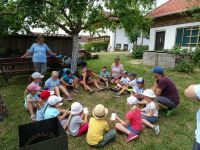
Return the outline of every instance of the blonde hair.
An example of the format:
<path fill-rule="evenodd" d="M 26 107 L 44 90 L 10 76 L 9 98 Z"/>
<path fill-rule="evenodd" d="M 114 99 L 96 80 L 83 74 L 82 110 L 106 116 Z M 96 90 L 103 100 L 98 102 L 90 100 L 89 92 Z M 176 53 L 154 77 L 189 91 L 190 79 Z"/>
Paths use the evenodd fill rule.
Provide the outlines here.
<path fill-rule="evenodd" d="M 57 71 L 53 71 L 52 70 L 51 77 L 59 77 L 59 73 Z"/>

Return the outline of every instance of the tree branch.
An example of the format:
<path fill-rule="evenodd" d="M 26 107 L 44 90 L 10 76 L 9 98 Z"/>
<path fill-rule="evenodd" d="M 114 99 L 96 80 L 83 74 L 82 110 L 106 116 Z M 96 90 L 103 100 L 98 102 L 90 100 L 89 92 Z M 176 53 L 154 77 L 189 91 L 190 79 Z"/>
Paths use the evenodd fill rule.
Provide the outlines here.
<path fill-rule="evenodd" d="M 56 21 L 55 20 L 55 25 L 56 25 L 62 29 L 67 33 L 70 35 L 73 33 L 69 30 L 62 24 Z"/>

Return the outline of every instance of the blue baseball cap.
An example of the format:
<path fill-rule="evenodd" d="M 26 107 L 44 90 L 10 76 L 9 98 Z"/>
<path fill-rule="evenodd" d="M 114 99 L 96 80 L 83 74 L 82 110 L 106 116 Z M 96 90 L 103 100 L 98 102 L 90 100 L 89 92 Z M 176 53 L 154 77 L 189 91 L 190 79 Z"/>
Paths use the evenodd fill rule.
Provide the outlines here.
<path fill-rule="evenodd" d="M 159 73 L 157 74 L 163 75 L 163 68 L 159 66 L 157 66 L 155 67 L 149 71 L 153 73 Z"/>

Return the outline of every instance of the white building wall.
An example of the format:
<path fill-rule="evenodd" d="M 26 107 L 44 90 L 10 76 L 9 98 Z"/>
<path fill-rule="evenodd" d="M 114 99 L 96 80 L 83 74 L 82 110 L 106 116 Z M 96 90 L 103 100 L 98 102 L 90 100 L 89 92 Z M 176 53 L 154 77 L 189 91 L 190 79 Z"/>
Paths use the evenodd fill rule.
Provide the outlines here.
<path fill-rule="evenodd" d="M 196 22 L 192 23 L 189 23 L 174 25 L 161 27 L 153 28 L 150 29 L 150 37 L 149 50 L 154 52 L 155 48 L 156 32 L 163 31 L 165 31 L 165 36 L 164 49 L 172 49 L 174 47 L 176 39 L 176 29 L 179 28 L 184 27 L 195 26 L 200 25 L 200 22 Z"/>
<path fill-rule="evenodd" d="M 121 50 L 123 50 L 124 46 L 124 44 L 128 44 L 128 50 L 131 50 L 132 48 L 132 44 L 129 40 L 127 35 L 125 34 L 125 30 L 122 28 L 117 27 L 119 28 L 115 29 L 117 30 L 113 32 L 114 36 L 111 36 L 115 39 L 113 39 L 114 43 L 113 41 L 112 45 L 113 43 L 112 48 L 113 51 L 116 46 L 116 44 L 121 44 Z"/>

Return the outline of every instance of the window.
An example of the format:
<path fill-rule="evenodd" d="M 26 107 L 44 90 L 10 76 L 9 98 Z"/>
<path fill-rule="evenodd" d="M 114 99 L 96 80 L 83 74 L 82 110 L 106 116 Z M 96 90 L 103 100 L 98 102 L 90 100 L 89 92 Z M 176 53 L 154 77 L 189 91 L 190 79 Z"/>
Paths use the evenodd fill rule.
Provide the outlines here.
<path fill-rule="evenodd" d="M 178 28 L 177 30 L 176 41 L 176 45 L 183 47 L 195 47 L 200 44 L 200 26 L 195 26 L 191 27 L 183 28 Z"/>
<path fill-rule="evenodd" d="M 116 49 L 121 49 L 121 44 L 116 44 Z"/>
<path fill-rule="evenodd" d="M 124 44 L 123 50 L 128 50 L 128 44 Z"/>

